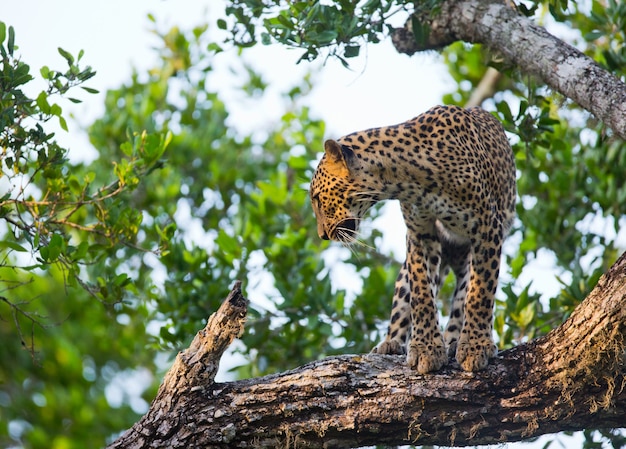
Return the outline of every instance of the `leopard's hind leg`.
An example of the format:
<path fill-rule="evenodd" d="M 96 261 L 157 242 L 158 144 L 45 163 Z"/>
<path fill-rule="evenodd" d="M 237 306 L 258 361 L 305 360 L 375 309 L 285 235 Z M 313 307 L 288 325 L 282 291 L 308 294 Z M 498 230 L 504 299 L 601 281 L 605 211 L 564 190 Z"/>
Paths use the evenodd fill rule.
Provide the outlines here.
<path fill-rule="evenodd" d="M 499 273 L 501 250 L 503 238 L 503 230 L 498 221 L 494 219 L 488 226 L 484 226 L 479 234 L 487 237 L 481 241 L 475 240 L 472 244 L 469 287 L 465 304 L 463 325 L 457 345 L 456 359 L 465 371 L 475 371 L 483 369 L 488 365 L 489 359 L 497 354 L 497 347 L 492 336 L 493 326 L 493 311 Z"/>
<path fill-rule="evenodd" d="M 457 348 L 457 344 L 464 322 L 464 310 L 470 278 L 471 251 L 471 247 L 469 243 L 457 243 L 444 238 L 442 241 L 442 264 L 448 265 L 455 275 L 455 288 L 452 298 L 449 319 L 444 332 L 444 340 L 446 345 L 448 357 L 455 357 Z"/>

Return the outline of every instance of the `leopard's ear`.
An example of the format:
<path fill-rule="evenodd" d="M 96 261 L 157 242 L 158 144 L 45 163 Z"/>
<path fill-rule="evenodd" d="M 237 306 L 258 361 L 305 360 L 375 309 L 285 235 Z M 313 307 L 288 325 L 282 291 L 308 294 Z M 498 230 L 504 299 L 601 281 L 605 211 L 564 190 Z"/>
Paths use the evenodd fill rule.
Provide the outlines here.
<path fill-rule="evenodd" d="M 341 151 L 341 147 L 337 141 L 329 139 L 325 141 L 324 147 L 326 155 L 331 161 L 335 162 L 339 162 L 343 160 L 343 156 Z"/>
<path fill-rule="evenodd" d="M 330 139 L 325 142 L 325 152 L 329 160 L 333 164 L 337 164 L 341 166 L 345 169 L 349 171 L 354 164 L 355 155 L 353 150 L 347 146 L 341 144 L 334 140 Z"/>

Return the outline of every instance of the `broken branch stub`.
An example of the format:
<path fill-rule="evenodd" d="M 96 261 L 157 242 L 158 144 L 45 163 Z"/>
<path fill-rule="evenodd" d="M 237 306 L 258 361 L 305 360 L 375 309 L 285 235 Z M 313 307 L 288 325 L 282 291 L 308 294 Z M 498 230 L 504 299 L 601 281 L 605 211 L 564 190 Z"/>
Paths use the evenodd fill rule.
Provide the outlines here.
<path fill-rule="evenodd" d="M 173 391 L 180 391 L 197 387 L 202 388 L 213 384 L 222 355 L 234 339 L 242 335 L 247 313 L 247 301 L 241 291 L 241 281 L 236 281 L 230 293 L 218 310 L 210 316 L 205 327 L 197 333 L 189 347 L 178 354 L 171 369 L 166 374 L 163 382 L 154 401 L 171 397 Z"/>
<path fill-rule="evenodd" d="M 185 377 L 189 386 L 205 386 L 214 382 L 222 355 L 235 338 L 240 337 L 243 333 L 247 312 L 247 301 L 241 291 L 241 281 L 236 281 L 230 293 L 219 309 L 210 316 L 205 327 L 197 333 L 189 347 L 178 355 L 175 365 L 182 364 L 181 368 L 185 373 Z M 173 366 L 169 373 L 175 371 Z M 168 381 L 166 376 L 164 384 Z"/>

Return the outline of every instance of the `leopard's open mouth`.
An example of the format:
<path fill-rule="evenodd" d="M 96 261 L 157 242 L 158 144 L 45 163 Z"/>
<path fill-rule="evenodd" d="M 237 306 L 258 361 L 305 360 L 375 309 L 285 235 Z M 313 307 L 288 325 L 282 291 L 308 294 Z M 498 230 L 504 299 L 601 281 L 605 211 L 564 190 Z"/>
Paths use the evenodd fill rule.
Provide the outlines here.
<path fill-rule="evenodd" d="M 348 243 L 352 242 L 356 239 L 357 233 L 357 220 L 353 218 L 349 218 L 341 221 L 337 224 L 333 230 L 332 234 L 333 240 Z"/>

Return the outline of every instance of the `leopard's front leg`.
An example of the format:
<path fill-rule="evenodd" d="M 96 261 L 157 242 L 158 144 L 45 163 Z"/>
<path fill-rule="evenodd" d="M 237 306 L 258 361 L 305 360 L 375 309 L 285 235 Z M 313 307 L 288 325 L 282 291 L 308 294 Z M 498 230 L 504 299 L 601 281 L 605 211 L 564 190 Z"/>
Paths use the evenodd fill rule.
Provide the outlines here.
<path fill-rule="evenodd" d="M 435 233 L 423 234 L 412 233 L 409 228 L 409 236 L 407 244 L 407 267 L 411 291 L 410 302 L 411 334 L 407 349 L 407 364 L 422 374 L 438 370 L 447 362 L 447 357 L 442 334 L 440 330 L 435 300 L 437 292 L 439 267 L 441 260 L 441 245 Z"/>

